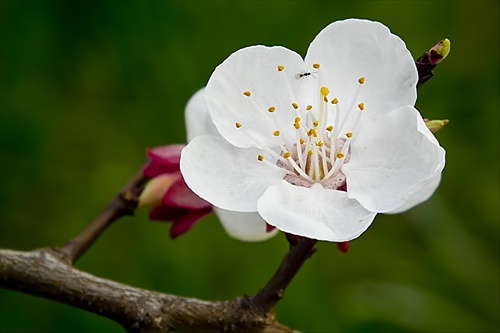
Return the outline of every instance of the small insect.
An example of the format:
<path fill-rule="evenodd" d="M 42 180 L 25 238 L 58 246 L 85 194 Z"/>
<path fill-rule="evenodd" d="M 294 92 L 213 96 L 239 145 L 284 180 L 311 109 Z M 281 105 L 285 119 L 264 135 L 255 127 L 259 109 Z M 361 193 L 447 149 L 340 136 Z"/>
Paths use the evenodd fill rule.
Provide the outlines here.
<path fill-rule="evenodd" d="M 299 80 L 311 76 L 315 78 L 316 78 L 313 74 L 317 72 L 309 72 L 303 71 L 295 75 L 295 78 Z"/>

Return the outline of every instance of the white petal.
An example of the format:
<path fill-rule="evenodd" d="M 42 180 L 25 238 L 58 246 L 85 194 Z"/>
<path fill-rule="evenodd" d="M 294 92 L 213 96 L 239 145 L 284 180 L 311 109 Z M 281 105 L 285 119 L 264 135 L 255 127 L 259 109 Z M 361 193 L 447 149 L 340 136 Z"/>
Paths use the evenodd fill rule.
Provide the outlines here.
<path fill-rule="evenodd" d="M 395 214 L 400 213 L 406 211 L 427 200 L 430 198 L 438 186 L 440 182 L 441 178 L 441 173 L 435 176 L 421 182 L 415 186 L 407 196 L 405 204 L 398 208 L 385 213 L 391 214 Z"/>
<path fill-rule="evenodd" d="M 310 188 L 291 185 L 287 181 L 282 181 L 270 187 L 258 201 L 258 210 L 262 217 L 270 224 L 275 226 L 282 231 L 315 239 L 338 242 L 348 241 L 357 237 L 366 230 L 373 220 L 376 214 L 365 209 L 355 200 L 348 198 L 346 192 L 325 189 L 319 184 L 315 184 Z"/>
<path fill-rule="evenodd" d="M 180 165 L 181 172 L 189 188 L 199 196 L 215 206 L 228 210 L 244 212 L 257 212 L 257 200 L 271 184 L 275 183 L 284 177 L 283 169 L 272 168 L 257 160 L 260 153 L 271 162 L 271 158 L 261 151 L 254 148 L 243 149 L 232 146 L 221 137 L 209 136 L 198 136 L 182 150 Z"/>
<path fill-rule="evenodd" d="M 404 42 L 397 36 L 391 33 L 389 29 L 381 23 L 366 20 L 350 19 L 343 21 L 337 21 L 324 28 L 317 36 L 309 47 L 306 58 L 306 62 L 309 66 L 315 62 L 321 65 L 317 75 L 321 85 L 328 87 L 331 93 L 331 98 L 338 97 L 341 110 L 346 110 L 352 102 L 356 105 L 362 101 L 373 116 L 390 111 L 402 105 L 414 105 L 417 96 L 416 87 L 418 76 L 414 61 Z M 360 88 L 359 97 L 353 101 L 355 92 L 359 85 L 357 81 L 361 77 L 365 77 L 365 82 Z"/>
<path fill-rule="evenodd" d="M 261 241 L 266 240 L 276 235 L 279 231 L 278 228 L 266 233 L 266 223 L 257 212 L 250 213 L 234 212 L 214 207 L 214 210 L 226 232 L 232 237 L 239 240 L 252 242 L 253 241 Z"/>
<path fill-rule="evenodd" d="M 366 209 L 377 212 L 385 212 L 396 209 L 404 204 L 417 184 L 427 179 L 434 177 L 442 171 L 445 161 L 445 152 L 435 139 L 430 139 L 429 135 L 432 135 L 425 125 L 418 111 L 411 106 L 404 106 L 386 114 L 363 121 L 351 144 L 351 157 L 349 162 L 341 168 L 347 178 L 347 190 L 349 197 L 358 200 Z"/>
<path fill-rule="evenodd" d="M 220 135 L 212 121 L 209 113 L 205 98 L 204 88 L 201 88 L 191 97 L 186 106 L 185 113 L 185 117 L 187 137 L 188 142 L 192 141 L 196 136 L 205 135 Z"/>
<path fill-rule="evenodd" d="M 293 120 L 296 116 L 295 111 L 292 107 L 292 102 L 301 103 L 310 91 L 309 86 L 313 80 L 296 80 L 295 75 L 304 69 L 303 59 L 296 53 L 285 48 L 279 47 L 252 46 L 240 50 L 234 53 L 215 69 L 206 87 L 206 97 L 212 120 L 223 137 L 232 144 L 239 147 L 262 147 L 263 142 L 269 147 L 277 147 L 287 138 L 284 132 L 280 138 L 273 135 L 274 130 L 287 131 L 294 135 Z M 268 112 L 270 106 L 276 107 L 276 111 L 272 113 Z M 235 122 L 242 123 L 242 128 L 235 128 Z M 284 66 L 284 71 L 278 71 L 278 65 Z M 255 140 L 248 137 L 242 131 L 249 133 Z M 252 94 L 248 97 L 244 94 L 247 90 Z"/>

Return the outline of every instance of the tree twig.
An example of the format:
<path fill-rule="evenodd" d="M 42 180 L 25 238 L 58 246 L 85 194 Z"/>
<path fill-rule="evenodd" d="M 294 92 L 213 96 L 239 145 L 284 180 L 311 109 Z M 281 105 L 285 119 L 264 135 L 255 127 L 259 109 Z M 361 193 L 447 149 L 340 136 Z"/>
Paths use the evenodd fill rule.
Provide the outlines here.
<path fill-rule="evenodd" d="M 111 319 L 119 323 L 129 332 L 168 332 L 172 330 L 186 332 L 262 332 L 290 333 L 295 331 L 277 322 L 272 313 L 263 313 L 257 310 L 248 297 L 241 297 L 226 301 L 208 301 L 182 297 L 136 288 L 94 276 L 76 269 L 60 259 L 59 254 L 52 249 L 39 249 L 29 252 L 23 252 L 7 250 L 0 250 L 0 287 L 8 288 L 68 304 Z"/>
<path fill-rule="evenodd" d="M 417 90 L 434 75 L 433 70 L 440 62 L 446 58 L 449 53 L 451 45 L 449 39 L 444 39 L 439 42 L 432 48 L 416 60 L 416 65 L 418 73 L 419 79 L 417 83 Z"/>
<path fill-rule="evenodd" d="M 147 179 L 143 174 L 142 168 L 136 172 L 136 173 L 90 225 L 89 225 L 75 238 L 67 242 L 63 247 L 56 249 L 59 253 L 62 259 L 73 265 L 88 249 L 94 242 L 104 231 L 109 226 L 116 220 L 121 217 L 127 215 L 132 215 L 138 203 L 138 196 L 142 190 L 142 186 Z"/>
<path fill-rule="evenodd" d="M 291 249 L 287 254 L 276 272 L 270 280 L 252 299 L 253 304 L 264 313 L 270 312 L 275 305 L 283 296 L 285 290 L 299 270 L 304 262 L 314 253 L 317 240 L 315 240 L 301 237 L 294 245 L 293 243 Z"/>

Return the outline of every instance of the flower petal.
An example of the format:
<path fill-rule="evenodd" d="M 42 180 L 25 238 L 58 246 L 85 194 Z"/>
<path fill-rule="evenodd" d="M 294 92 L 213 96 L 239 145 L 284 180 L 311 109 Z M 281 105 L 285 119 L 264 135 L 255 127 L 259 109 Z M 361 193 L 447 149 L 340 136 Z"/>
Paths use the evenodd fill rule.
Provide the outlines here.
<path fill-rule="evenodd" d="M 213 121 L 222 136 L 235 146 L 244 148 L 251 147 L 262 147 L 263 143 L 270 147 L 276 147 L 282 144 L 284 138 L 272 136 L 274 131 L 280 128 L 287 130 L 283 135 L 295 138 L 293 125 L 296 114 L 292 106 L 293 102 L 301 104 L 305 97 L 310 95 L 312 80 L 299 80 L 295 78 L 296 74 L 304 70 L 304 61 L 297 53 L 282 47 L 251 46 L 240 50 L 234 53 L 216 68 L 209 81 L 205 90 L 207 103 Z M 242 124 L 242 128 L 236 128 L 235 122 Z M 274 112 L 267 111 L 271 106 L 275 108 Z M 283 66 L 284 70 L 278 71 L 278 65 Z M 243 92 L 249 92 L 251 96 L 246 96 Z"/>
<path fill-rule="evenodd" d="M 186 146 L 181 144 L 177 144 L 175 145 L 169 145 L 156 147 L 151 149 L 147 149 L 147 153 L 151 160 L 148 165 L 144 167 L 143 172 L 145 176 L 149 178 L 153 178 L 161 174 L 174 172 L 179 170 L 179 164 L 181 151 Z"/>
<path fill-rule="evenodd" d="M 337 242 L 348 241 L 357 237 L 366 230 L 373 220 L 376 214 L 365 209 L 355 200 L 347 198 L 347 192 L 325 189 L 318 183 L 309 188 L 291 185 L 284 180 L 270 187 L 258 201 L 258 210 L 262 217 L 270 224 L 275 226 L 282 231 L 315 239 Z"/>
<path fill-rule="evenodd" d="M 143 207 L 154 207 L 162 205 L 163 198 L 166 192 L 178 179 L 182 177 L 179 171 L 178 172 L 162 174 L 153 178 L 149 181 L 140 195 L 139 198 L 138 208 Z"/>
<path fill-rule="evenodd" d="M 211 207 L 209 207 L 199 210 L 187 210 L 184 214 L 180 215 L 178 219 L 175 219 L 170 231 L 170 235 L 173 240 L 180 235 L 186 232 L 197 222 L 206 215 L 210 214 L 212 210 Z"/>
<path fill-rule="evenodd" d="M 437 175 L 421 182 L 416 185 L 407 196 L 405 204 L 398 208 L 397 209 L 386 212 L 388 214 L 395 214 L 400 213 L 406 211 L 427 200 L 430 198 L 438 186 L 440 182 L 441 178 L 441 174 L 437 174 Z"/>
<path fill-rule="evenodd" d="M 180 177 L 170 186 L 166 192 L 163 197 L 163 204 L 170 206 L 192 210 L 197 210 L 205 208 L 210 207 L 210 204 L 206 201 L 202 199 L 194 193 L 191 190 L 186 184 L 182 176 L 178 176 Z"/>
<path fill-rule="evenodd" d="M 389 29 L 381 23 L 365 20 L 350 19 L 342 21 L 336 21 L 325 28 L 318 34 L 309 47 L 306 58 L 306 63 L 310 66 L 314 63 L 321 64 L 317 76 L 320 84 L 329 88 L 333 96 L 338 98 L 341 109 L 347 109 L 351 102 L 359 103 L 364 102 L 366 108 L 372 115 L 376 115 L 388 112 L 402 105 L 414 105 L 417 96 L 416 87 L 418 76 L 414 61 L 404 42 L 397 36 L 391 33 Z M 359 85 L 357 81 L 361 77 L 365 77 L 365 83 L 361 86 L 358 98 L 354 101 L 355 92 Z"/>
<path fill-rule="evenodd" d="M 149 214 L 149 218 L 154 221 L 172 221 L 173 224 L 171 228 L 170 233 L 171 238 L 175 238 L 180 235 L 186 232 L 198 221 L 203 217 L 211 212 L 213 208 L 209 207 L 198 210 L 188 210 L 174 207 L 166 206 L 152 208 Z"/>
<path fill-rule="evenodd" d="M 267 224 L 258 213 L 254 212 L 246 213 L 229 211 L 214 207 L 214 211 L 228 235 L 236 239 L 243 241 L 264 241 L 276 235 L 279 231 L 277 228 L 269 232 L 267 230 Z"/>
<path fill-rule="evenodd" d="M 440 174 L 445 164 L 445 150 L 440 147 L 435 138 L 431 139 L 432 133 L 426 128 L 422 118 L 416 109 L 411 106 L 403 106 L 389 113 L 365 121 L 359 129 L 351 144 L 351 157 L 349 162 L 341 168 L 347 179 L 347 190 L 349 197 L 357 200 L 367 209 L 376 212 L 387 212 L 402 206 L 411 194 L 414 187 L 419 183 Z"/>
<path fill-rule="evenodd" d="M 267 160 L 273 161 L 261 151 L 253 148 L 243 149 L 232 146 L 221 137 L 209 136 L 198 136 L 183 150 L 180 164 L 182 173 L 187 185 L 198 195 L 215 206 L 232 211 L 249 212 L 257 212 L 257 201 L 268 186 L 284 178 L 285 173 L 282 169 L 270 167 L 257 159 L 259 154 L 263 154 Z"/>
<path fill-rule="evenodd" d="M 187 137 L 188 142 L 192 141 L 196 136 L 205 135 L 220 135 L 212 121 L 205 99 L 205 88 L 201 88 L 191 97 L 186 106 L 185 113 L 185 117 Z"/>

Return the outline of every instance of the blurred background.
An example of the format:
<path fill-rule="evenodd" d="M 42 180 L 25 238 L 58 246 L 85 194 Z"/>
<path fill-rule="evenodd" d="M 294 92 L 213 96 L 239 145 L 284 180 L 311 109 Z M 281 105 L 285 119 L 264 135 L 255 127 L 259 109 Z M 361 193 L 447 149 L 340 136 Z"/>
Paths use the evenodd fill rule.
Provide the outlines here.
<path fill-rule="evenodd" d="M 420 89 L 417 107 L 425 117 L 450 120 L 450 124 L 436 135 L 447 151 L 447 164 L 439 190 L 429 201 L 402 215 L 378 216 L 370 230 L 351 243 L 348 254 L 340 253 L 335 244 L 323 243 L 295 278 L 276 310 L 279 321 L 305 332 L 499 332 L 499 1 L 231 1 L 1 1 L 1 6 L 1 134 L 0 247 L 21 250 L 61 245 L 81 231 L 91 221 L 143 163 L 146 147 L 185 142 L 183 111 L 185 103 L 196 90 L 205 85 L 213 69 L 235 50 L 252 44 L 283 45 L 304 55 L 310 42 L 321 29 L 335 20 L 356 17 L 381 21 L 404 40 L 415 59 L 445 36 L 453 42 L 450 56 L 435 71 L 435 77 Z M 252 244 L 239 242 L 228 238 L 214 216 L 206 218 L 185 235 L 171 241 L 168 223 L 149 222 L 146 210 L 116 222 L 78 262 L 76 268 L 134 286 L 203 299 L 220 300 L 257 292 L 273 274 L 288 247 L 282 234 L 267 242 Z M 2 289 L 0 293 L 0 332 L 123 332 L 121 327 L 107 319 L 43 299 Z"/>

